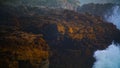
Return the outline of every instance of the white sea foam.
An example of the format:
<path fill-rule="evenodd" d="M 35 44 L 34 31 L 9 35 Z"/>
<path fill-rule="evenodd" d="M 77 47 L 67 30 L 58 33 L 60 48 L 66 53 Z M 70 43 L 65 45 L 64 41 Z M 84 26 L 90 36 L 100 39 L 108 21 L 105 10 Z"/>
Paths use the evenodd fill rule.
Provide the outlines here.
<path fill-rule="evenodd" d="M 96 61 L 93 66 L 93 68 L 120 68 L 120 46 L 117 44 L 112 43 L 109 47 L 104 50 L 98 50 L 94 53 L 94 57 L 96 60 Z"/>

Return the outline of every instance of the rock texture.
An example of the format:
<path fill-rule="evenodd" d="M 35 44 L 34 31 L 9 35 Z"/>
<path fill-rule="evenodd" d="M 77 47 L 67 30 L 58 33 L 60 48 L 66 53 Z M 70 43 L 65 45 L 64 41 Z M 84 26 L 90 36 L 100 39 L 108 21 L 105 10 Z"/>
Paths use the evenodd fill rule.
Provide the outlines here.
<path fill-rule="evenodd" d="M 17 30 L 17 28 L 16 27 L 4 26 L 0 25 L 0 68 L 42 68 L 40 67 L 49 65 L 48 56 L 48 46 L 46 42 L 40 34 L 39 35 L 31 34 L 33 33 L 28 33 L 21 31 Z"/>
<path fill-rule="evenodd" d="M 26 60 L 25 63 L 29 60 L 31 61 L 31 57 L 33 60 L 33 57 L 37 59 L 37 61 L 40 61 L 41 61 L 42 58 L 39 60 L 38 59 L 38 57 L 44 57 L 44 58 L 48 57 L 48 52 L 46 48 L 47 46 L 45 42 L 47 42 L 49 46 L 50 49 L 49 54 L 50 68 L 91 68 L 94 61 L 93 54 L 94 51 L 98 49 L 103 49 L 107 47 L 113 40 L 115 41 L 119 41 L 120 38 L 119 33 L 120 35 L 120 31 L 116 29 L 116 28 L 113 24 L 109 23 L 107 23 L 104 21 L 99 17 L 89 14 L 81 14 L 74 11 L 67 10 L 61 9 L 62 10 L 56 9 L 41 8 L 35 7 L 30 7 L 24 6 L 14 7 L 9 6 L 2 8 L 1 6 L 1 16 L 0 25 L 9 26 L 15 26 L 18 30 L 23 32 L 14 32 L 10 33 L 7 37 L 5 34 L 5 39 L 9 39 L 10 41 L 9 43 L 13 43 L 12 42 L 16 45 L 13 45 L 8 48 L 4 47 L 6 46 L 0 45 L 3 46 L 0 50 L 4 53 L 4 48 L 9 52 L 13 52 L 12 57 L 15 54 L 19 55 L 15 58 L 18 60 Z M 12 41 L 10 40 L 12 39 L 16 40 L 21 39 L 25 39 L 20 42 L 28 42 L 20 45 L 18 41 Z M 15 47 L 16 52 L 12 51 L 14 47 Z M 42 36 L 38 37 L 39 35 L 37 34 L 42 34 Z M 37 41 L 39 40 L 40 42 L 35 42 L 35 38 Z M 23 55 L 26 53 L 31 53 L 27 55 Z M 20 65 L 21 63 L 23 61 L 20 61 Z M 8 10 L 9 8 L 9 11 L 6 10 Z M 29 41 L 29 46 L 28 44 Z M 33 54 L 35 55 L 30 55 Z"/>

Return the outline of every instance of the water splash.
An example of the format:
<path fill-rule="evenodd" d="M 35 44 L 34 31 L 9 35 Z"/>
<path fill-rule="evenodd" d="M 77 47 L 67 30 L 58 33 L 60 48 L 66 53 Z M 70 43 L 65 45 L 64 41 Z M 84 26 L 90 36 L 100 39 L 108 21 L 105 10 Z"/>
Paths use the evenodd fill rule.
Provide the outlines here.
<path fill-rule="evenodd" d="M 114 24 L 114 26 L 115 24 L 117 28 L 120 29 L 120 6 L 116 6 L 118 5 L 115 6 L 111 9 L 113 10 L 111 14 L 112 15 L 110 15 L 106 13 L 105 18 L 105 20 Z"/>
<path fill-rule="evenodd" d="M 93 68 L 120 68 L 120 46 L 117 44 L 112 43 L 109 47 L 104 50 L 98 50 L 94 53 L 94 57 L 96 60 L 96 61 L 93 66 Z"/>

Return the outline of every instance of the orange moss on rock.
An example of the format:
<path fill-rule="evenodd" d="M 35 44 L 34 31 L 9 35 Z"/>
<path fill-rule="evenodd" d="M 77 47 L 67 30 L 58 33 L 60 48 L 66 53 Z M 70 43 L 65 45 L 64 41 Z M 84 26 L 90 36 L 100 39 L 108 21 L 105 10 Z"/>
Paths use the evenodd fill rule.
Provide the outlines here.
<path fill-rule="evenodd" d="M 26 67 L 28 65 L 25 65 L 28 64 L 31 68 L 35 68 L 40 67 L 40 66 L 43 62 L 48 60 L 49 55 L 48 52 L 48 46 L 46 42 L 41 36 L 42 35 L 37 35 L 30 33 L 23 32 L 19 31 L 14 31 L 16 32 L 9 33 L 9 35 L 4 36 L 0 36 L 0 41 L 1 39 L 0 46 L 0 68 L 21 68 L 19 67 L 20 65 L 22 60 L 23 65 L 20 66 L 23 66 L 24 68 L 28 68 L 30 67 Z M 45 63 L 47 64 L 49 62 Z M 25 64 L 24 63 L 26 62 L 26 64 Z"/>

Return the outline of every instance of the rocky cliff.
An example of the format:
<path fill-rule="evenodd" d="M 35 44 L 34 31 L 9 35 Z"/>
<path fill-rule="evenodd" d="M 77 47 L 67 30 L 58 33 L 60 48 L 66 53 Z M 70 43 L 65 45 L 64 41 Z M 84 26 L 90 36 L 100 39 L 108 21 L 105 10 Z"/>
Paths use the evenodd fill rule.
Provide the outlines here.
<path fill-rule="evenodd" d="M 5 39 L 3 39 L 4 45 L 1 45 L 1 51 L 4 55 L 4 50 L 10 52 L 10 55 L 14 57 L 15 57 L 14 60 L 11 56 L 9 60 L 8 59 L 9 56 L 4 59 L 8 60 L 9 62 L 12 58 L 13 63 L 19 63 L 15 60 L 20 60 L 20 64 L 21 67 L 21 64 L 26 64 L 27 62 L 33 66 L 34 64 L 35 63 L 31 64 L 33 57 L 38 61 L 34 62 L 40 64 L 37 62 L 44 60 L 48 57 L 48 52 L 46 48 L 48 43 L 48 45 L 50 49 L 49 54 L 50 68 L 91 68 L 94 61 L 93 54 L 94 51 L 98 49 L 103 49 L 107 47 L 113 40 L 117 42 L 120 41 L 120 37 L 119 36 L 120 32 L 113 24 L 105 22 L 99 17 L 89 14 L 81 14 L 74 11 L 73 11 L 62 9 L 61 10 L 57 9 L 42 8 L 34 7 L 27 7 L 23 6 L 15 7 L 10 7 L 9 5 L 10 9 L 7 7 L 0 7 L 1 11 L 0 15 L 2 16 L 0 21 L 0 25 L 3 26 L 14 26 L 18 28 L 17 32 L 12 32 L 11 31 L 9 35 L 5 35 L 8 33 L 4 33 L 0 34 L 2 35 L 1 39 L 5 37 Z M 13 42 L 15 44 L 13 45 L 8 45 L 6 48 L 6 39 L 9 40 L 7 43 L 9 42 L 9 44 Z M 4 63 L 2 59 L 1 58 L 2 62 L 0 63 Z M 23 44 L 19 43 L 21 42 L 25 43 Z M 23 32 L 18 32 L 18 30 L 21 31 Z M 28 54 L 29 55 L 24 55 L 24 54 Z M 42 38 L 41 35 L 38 34 L 42 34 Z M 9 53 L 5 53 L 6 55 Z M 17 57 L 15 56 L 17 53 Z M 7 63 L 7 65 L 9 64 L 11 63 Z M 33 68 L 38 68 L 36 67 L 35 67 Z M 17 40 L 22 40 L 20 41 Z"/>
<path fill-rule="evenodd" d="M 45 67 L 48 68 L 49 63 L 48 58 L 49 57 L 48 52 L 48 46 L 46 42 L 43 38 L 41 34 L 37 35 L 34 34 L 21 31 L 18 30 L 17 27 L 6 26 L 0 25 L 0 68 L 43 68 L 43 66 L 47 66 Z"/>

